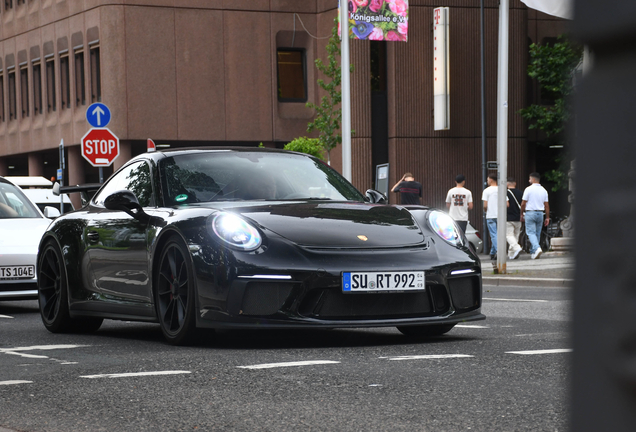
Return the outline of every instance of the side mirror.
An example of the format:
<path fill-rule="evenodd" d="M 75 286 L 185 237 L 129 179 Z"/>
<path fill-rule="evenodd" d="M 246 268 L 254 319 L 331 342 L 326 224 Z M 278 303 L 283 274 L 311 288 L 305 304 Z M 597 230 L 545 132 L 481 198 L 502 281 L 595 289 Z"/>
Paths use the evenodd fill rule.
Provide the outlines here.
<path fill-rule="evenodd" d="M 104 200 L 104 205 L 108 210 L 123 211 L 135 219 L 143 223 L 150 223 L 157 226 L 165 226 L 165 222 L 159 217 L 148 215 L 143 209 L 134 193 L 128 190 L 121 190 L 113 193 Z"/>
<path fill-rule="evenodd" d="M 60 195 L 60 186 L 59 182 L 55 182 L 53 185 L 52 190 L 53 195 L 58 196 Z"/>
<path fill-rule="evenodd" d="M 367 199 L 370 203 L 384 204 L 387 204 L 387 198 L 385 195 L 378 191 L 372 189 L 368 189 L 365 194 Z"/>
<path fill-rule="evenodd" d="M 104 205 L 107 209 L 112 210 L 119 211 L 123 211 L 129 214 L 134 217 L 136 217 L 132 211 L 137 209 L 137 212 L 142 211 L 142 208 L 138 201 L 138 200 L 134 193 L 128 190 L 121 190 L 113 193 L 107 197 L 104 201 Z"/>
<path fill-rule="evenodd" d="M 60 212 L 57 208 L 50 206 L 46 206 L 43 211 L 44 216 L 48 218 L 53 219 L 58 217 L 62 214 Z"/>

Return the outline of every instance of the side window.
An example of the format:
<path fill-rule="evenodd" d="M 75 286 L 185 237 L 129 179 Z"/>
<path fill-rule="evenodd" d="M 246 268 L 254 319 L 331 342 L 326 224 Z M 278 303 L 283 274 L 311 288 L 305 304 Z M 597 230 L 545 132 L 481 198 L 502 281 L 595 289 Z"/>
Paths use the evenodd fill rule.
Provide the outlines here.
<path fill-rule="evenodd" d="M 104 200 L 111 194 L 120 190 L 129 190 L 135 194 L 142 207 L 147 207 L 154 206 L 155 201 L 153 197 L 152 189 L 151 174 L 149 166 L 145 161 L 140 161 L 129 165 L 118 172 L 112 177 L 94 199 L 95 204 L 102 206 L 104 205 Z"/>

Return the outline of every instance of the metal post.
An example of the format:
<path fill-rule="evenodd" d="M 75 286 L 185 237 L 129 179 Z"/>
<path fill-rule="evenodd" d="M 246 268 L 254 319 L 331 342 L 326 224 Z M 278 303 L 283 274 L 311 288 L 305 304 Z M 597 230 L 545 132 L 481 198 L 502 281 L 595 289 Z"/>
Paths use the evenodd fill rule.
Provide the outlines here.
<path fill-rule="evenodd" d="M 499 27 L 498 70 L 497 119 L 497 148 L 498 170 L 498 206 L 497 229 L 497 267 L 499 273 L 506 273 L 506 267 L 507 249 L 505 236 L 506 232 L 507 210 L 506 202 L 507 194 L 507 186 L 506 182 L 507 174 L 508 140 L 507 142 L 508 128 L 508 71 L 509 55 L 508 51 L 509 43 L 509 0 L 500 0 Z"/>
<path fill-rule="evenodd" d="M 64 186 L 64 170 L 65 166 L 64 151 L 64 142 L 62 138 L 61 141 L 59 145 L 59 166 L 61 170 L 61 173 L 60 186 Z M 63 200 L 64 194 L 60 194 L 60 214 L 64 214 L 64 209 Z"/>
<path fill-rule="evenodd" d="M 484 7 L 484 0 L 480 0 L 480 22 L 481 26 L 480 31 L 481 57 L 481 133 L 482 139 L 481 143 L 482 149 L 482 192 L 487 186 L 487 156 L 486 123 L 486 107 L 485 84 L 485 33 L 484 26 L 485 22 Z M 486 248 L 489 243 L 488 229 L 487 227 L 486 214 L 483 210 L 483 205 L 481 205 L 483 218 L 482 223 L 482 231 L 484 252 L 486 252 Z"/>
<path fill-rule="evenodd" d="M 350 88 L 350 70 L 349 41 L 348 12 L 348 1 L 340 0 L 340 7 L 341 39 L 341 88 L 342 100 L 341 104 L 342 110 L 342 123 L 341 127 L 342 135 L 342 174 L 347 180 L 351 181 L 352 177 L 351 168 L 351 111 Z"/>
<path fill-rule="evenodd" d="M 104 182 L 103 167 L 100 166 L 99 169 L 99 183 L 103 183 Z"/>

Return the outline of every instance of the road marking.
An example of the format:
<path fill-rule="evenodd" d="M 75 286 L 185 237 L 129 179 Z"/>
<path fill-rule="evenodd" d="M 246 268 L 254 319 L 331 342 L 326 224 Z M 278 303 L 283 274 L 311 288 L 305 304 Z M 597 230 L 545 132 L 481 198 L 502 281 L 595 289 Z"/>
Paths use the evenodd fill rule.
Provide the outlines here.
<path fill-rule="evenodd" d="M 415 355 L 407 356 L 385 357 L 378 357 L 384 359 L 388 359 L 393 361 L 408 360 L 431 359 L 436 359 L 459 358 L 468 358 L 475 357 L 471 355 L 455 354 L 447 354 L 443 355 Z"/>
<path fill-rule="evenodd" d="M 69 349 L 83 347 L 88 345 L 37 345 L 35 346 L 24 347 L 6 348 L 0 348 L 0 353 L 15 355 L 28 358 L 48 358 L 47 356 L 32 354 L 25 353 L 25 351 L 53 350 L 62 349 Z"/>
<path fill-rule="evenodd" d="M 12 381 L 0 381 L 0 385 L 12 385 L 23 384 L 32 383 L 32 381 L 24 381 L 18 380 L 14 380 Z"/>
<path fill-rule="evenodd" d="M 559 335 L 565 335 L 565 333 L 563 332 L 547 332 L 545 333 L 525 334 L 518 334 L 514 336 L 517 337 L 535 337 L 540 336 Z"/>
<path fill-rule="evenodd" d="M 151 372 L 124 373 L 104 374 L 80 376 L 80 378 L 94 379 L 99 378 L 124 378 L 129 377 L 150 376 L 169 375 L 186 374 L 190 374 L 192 371 L 155 371 Z"/>
<path fill-rule="evenodd" d="M 8 351 L 4 351 L 5 354 L 12 355 L 16 355 L 21 357 L 30 358 L 36 358 L 45 359 L 49 357 L 47 356 L 39 355 L 23 353 L 21 352 Z"/>
<path fill-rule="evenodd" d="M 0 318 L 12 319 L 15 317 L 5 315 L 1 315 L 0 313 Z"/>
<path fill-rule="evenodd" d="M 490 328 L 489 326 L 475 325 L 465 325 L 459 324 L 454 327 L 459 328 L 469 328 L 482 329 L 486 329 Z"/>
<path fill-rule="evenodd" d="M 513 299 L 493 298 L 483 298 L 483 300 L 499 301 L 510 302 L 539 302 L 544 303 L 549 301 L 546 300 L 541 300 L 521 299 Z"/>
<path fill-rule="evenodd" d="M 283 367 L 302 366 L 312 365 L 335 364 L 341 363 L 339 361 L 319 360 L 313 361 L 300 361 L 294 362 L 274 363 L 254 365 L 244 366 L 238 366 L 238 368 L 249 369 L 263 369 Z"/>
<path fill-rule="evenodd" d="M 546 350 L 542 350 L 522 351 L 513 351 L 505 352 L 510 354 L 529 355 L 547 354 L 560 353 L 567 353 L 572 352 L 572 349 L 550 349 Z"/>

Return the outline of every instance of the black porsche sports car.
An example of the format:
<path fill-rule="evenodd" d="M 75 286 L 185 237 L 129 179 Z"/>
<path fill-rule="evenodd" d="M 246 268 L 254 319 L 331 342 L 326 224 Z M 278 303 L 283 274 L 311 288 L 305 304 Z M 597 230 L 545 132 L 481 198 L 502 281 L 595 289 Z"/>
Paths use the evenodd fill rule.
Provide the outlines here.
<path fill-rule="evenodd" d="M 52 332 L 98 330 L 104 318 L 158 322 L 167 340 L 175 345 L 189 342 L 199 328 L 323 328 L 396 326 L 403 334 L 418 336 L 446 334 L 457 323 L 486 318 L 480 313 L 482 292 L 480 262 L 453 221 L 445 212 L 421 206 L 387 205 L 381 193 L 370 190 L 364 195 L 328 165 L 313 157 L 288 151 L 250 148 L 200 148 L 157 151 L 136 156 L 112 176 L 81 209 L 55 219 L 41 239 L 37 263 L 39 307 L 45 327 Z M 67 188 L 64 192 L 89 191 L 94 185 Z"/>

